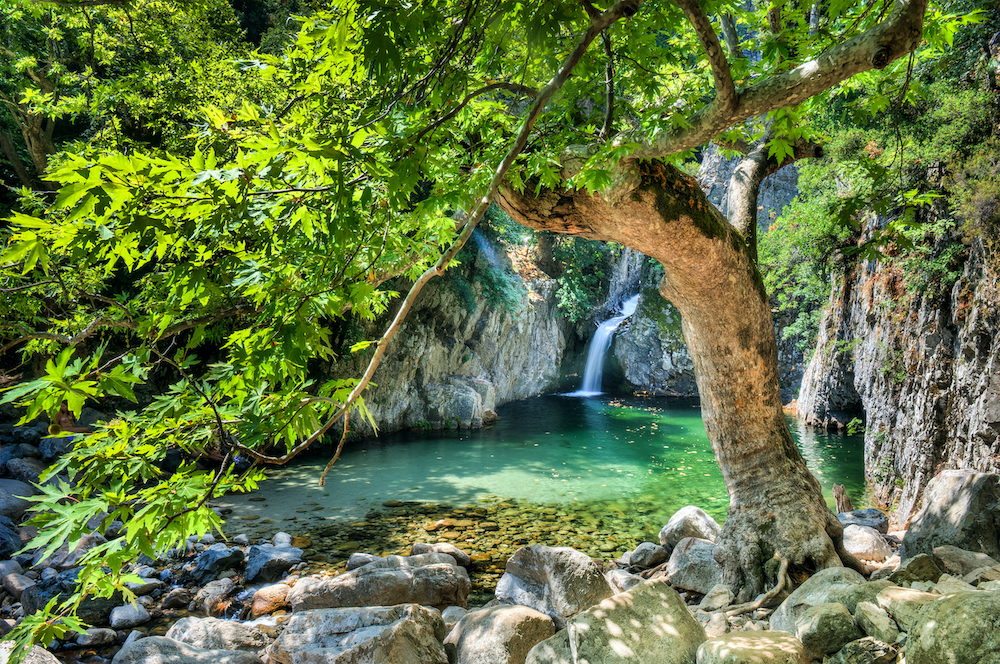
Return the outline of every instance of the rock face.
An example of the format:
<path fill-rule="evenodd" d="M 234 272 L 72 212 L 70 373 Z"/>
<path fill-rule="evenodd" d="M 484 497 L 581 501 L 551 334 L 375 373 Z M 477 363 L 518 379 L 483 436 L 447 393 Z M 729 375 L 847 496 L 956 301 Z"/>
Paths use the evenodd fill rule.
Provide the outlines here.
<path fill-rule="evenodd" d="M 438 612 L 412 603 L 390 607 L 373 607 L 314 610 L 293 614 L 278 639 L 266 650 L 271 661 L 286 664 L 364 664 L 370 662 L 385 664 L 447 664 L 448 659 L 442 642 L 444 638 L 444 622 Z"/>
<path fill-rule="evenodd" d="M 993 473 L 980 473 L 958 470 L 945 470 L 932 479 L 925 490 L 921 509 L 913 519 L 903 541 L 900 556 L 904 559 L 923 553 L 930 554 L 937 545 L 951 545 L 970 551 L 979 552 L 1000 560 L 1000 475 Z"/>
<path fill-rule="evenodd" d="M 551 391 L 558 385 L 569 325 L 558 313 L 554 280 L 544 279 L 525 282 L 511 273 L 510 306 L 489 304 L 490 292 L 485 293 L 475 272 L 494 269 L 479 255 L 473 272 L 471 264 L 442 279 L 436 279 L 424 289 L 374 375 L 373 385 L 366 393 L 366 404 L 382 432 L 414 427 L 447 428 L 475 428 L 494 420 L 497 405 Z M 357 377 L 368 360 L 360 353 L 338 359 L 338 375 Z M 351 426 L 360 434 L 371 435 L 371 427 L 359 417 Z M 455 284 L 460 281 L 474 294 L 466 301 Z M 373 323 L 380 334 L 386 321 Z"/>
<path fill-rule="evenodd" d="M 705 630 L 691 615 L 678 593 L 662 581 L 650 581 L 603 601 L 569 621 L 565 629 L 535 646 L 528 654 L 525 664 L 573 664 L 584 662 L 591 664 L 632 664 L 636 662 L 655 662 L 659 664 L 689 664 L 694 661 L 698 647 L 706 640 Z"/>
<path fill-rule="evenodd" d="M 1000 309 L 1000 268 L 983 258 L 984 250 L 976 239 L 960 276 L 949 291 L 907 294 L 899 269 L 885 268 L 875 261 L 864 261 L 836 279 L 821 327 L 817 348 L 804 377 L 798 405 L 800 415 L 812 423 L 836 427 L 863 411 L 866 420 L 865 465 L 879 504 L 897 507 L 891 516 L 895 527 L 908 523 L 929 480 L 943 469 L 969 469 L 981 472 L 1000 472 L 1000 333 Z"/>
<path fill-rule="evenodd" d="M 584 554 L 568 547 L 553 548 L 542 545 L 533 545 L 518 549 L 506 564 L 506 570 L 497 585 L 495 593 L 498 600 L 528 606 L 548 615 L 561 627 L 565 624 L 566 619 L 612 595 L 613 591 L 597 563 Z"/>

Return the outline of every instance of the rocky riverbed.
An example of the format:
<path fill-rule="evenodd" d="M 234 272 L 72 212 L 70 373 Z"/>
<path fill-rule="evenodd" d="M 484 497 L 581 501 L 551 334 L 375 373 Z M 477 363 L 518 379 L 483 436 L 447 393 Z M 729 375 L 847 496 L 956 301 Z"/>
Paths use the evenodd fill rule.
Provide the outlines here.
<path fill-rule="evenodd" d="M 788 589 L 751 606 L 734 607 L 712 554 L 719 527 L 709 515 L 693 505 L 677 512 L 665 526 L 644 531 L 640 514 L 627 530 L 617 514 L 575 517 L 562 509 L 503 501 L 466 506 L 389 502 L 357 522 L 275 532 L 277 526 L 228 514 L 224 535 L 192 538 L 183 547 L 143 561 L 133 571 L 144 581 L 131 587 L 138 601 L 87 600 L 82 611 L 94 628 L 48 645 L 62 661 L 259 663 L 356 662 L 481 664 L 657 661 L 705 664 L 757 660 L 732 658 L 741 651 L 782 658 L 781 662 L 892 663 L 904 657 L 907 664 L 1000 662 L 1000 562 L 981 549 L 1000 546 L 1000 484 L 996 475 L 947 470 L 938 477 L 925 505 L 906 533 L 886 533 L 888 520 L 875 509 L 841 514 L 847 547 L 871 566 L 869 579 L 844 568 L 822 570 L 789 594 Z M 3 630 L 72 587 L 75 556 L 113 533 L 94 533 L 76 549 L 58 552 L 47 560 L 27 551 L 1 562 Z M 60 661 L 36 646 L 34 662 Z"/>

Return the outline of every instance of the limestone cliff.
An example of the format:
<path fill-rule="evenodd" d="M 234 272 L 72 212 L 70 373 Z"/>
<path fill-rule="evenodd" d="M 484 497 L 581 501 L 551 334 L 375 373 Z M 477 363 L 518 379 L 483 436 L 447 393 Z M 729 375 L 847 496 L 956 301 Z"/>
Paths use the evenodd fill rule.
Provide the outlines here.
<path fill-rule="evenodd" d="M 800 414 L 813 423 L 834 427 L 863 410 L 866 419 L 865 450 L 866 472 L 879 502 L 894 509 L 893 522 L 901 526 L 912 516 L 926 482 L 939 470 L 953 468 L 996 472 L 1000 467 L 1000 318 L 1000 274 L 995 248 L 991 251 L 978 239 L 972 246 L 962 274 L 950 288 L 931 288 L 921 292 L 907 292 L 900 269 L 871 261 L 861 262 L 837 280 L 822 324 L 819 344 L 805 376 L 799 401 Z"/>
<path fill-rule="evenodd" d="M 558 315 L 554 294 L 556 281 L 544 278 L 527 282 L 513 274 L 512 298 L 504 303 L 489 303 L 470 267 L 458 268 L 471 278 L 464 282 L 474 290 L 463 297 L 445 277 L 426 286 L 372 379 L 375 386 L 368 389 L 364 398 L 381 432 L 421 426 L 432 428 L 452 427 L 475 428 L 495 418 L 495 408 L 500 404 L 549 392 L 556 387 L 566 339 L 565 322 Z M 340 376 L 360 375 L 368 353 L 338 366 Z M 351 422 L 357 433 L 371 434 L 370 426 Z M 372 325 L 372 332 L 377 335 L 378 325 Z"/>

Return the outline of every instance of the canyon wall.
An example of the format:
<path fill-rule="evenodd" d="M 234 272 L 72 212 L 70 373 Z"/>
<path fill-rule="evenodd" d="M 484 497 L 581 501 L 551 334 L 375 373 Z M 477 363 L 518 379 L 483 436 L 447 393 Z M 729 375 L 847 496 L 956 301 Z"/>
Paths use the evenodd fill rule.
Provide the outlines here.
<path fill-rule="evenodd" d="M 459 277 L 473 291 L 465 298 L 447 277 L 434 280 L 424 289 L 375 373 L 365 399 L 380 432 L 416 427 L 435 428 L 476 428 L 496 418 L 495 409 L 500 404 L 553 391 L 559 383 L 561 360 L 566 346 L 567 326 L 558 313 L 555 297 L 556 282 L 551 279 L 524 280 L 513 274 L 508 301 L 491 304 L 471 265 L 457 268 Z M 339 377 L 360 376 L 371 352 L 363 352 L 337 363 Z M 354 432 L 370 436 L 372 427 L 360 421 L 351 421 Z M 385 317 L 366 332 L 373 339 L 388 325 Z M 478 260 L 476 270 L 495 269 Z"/>
<path fill-rule="evenodd" d="M 866 418 L 865 464 L 876 500 L 891 511 L 893 523 L 903 526 L 914 512 L 927 481 L 941 469 L 964 468 L 996 472 L 1000 469 L 1000 323 L 1000 274 L 996 251 L 980 238 L 974 241 L 960 277 L 952 284 L 939 284 L 916 292 L 907 288 L 907 275 L 899 268 L 865 260 L 837 278 L 823 321 L 818 345 L 803 382 L 798 412 L 810 423 L 831 428 L 843 427 L 853 416 Z"/>

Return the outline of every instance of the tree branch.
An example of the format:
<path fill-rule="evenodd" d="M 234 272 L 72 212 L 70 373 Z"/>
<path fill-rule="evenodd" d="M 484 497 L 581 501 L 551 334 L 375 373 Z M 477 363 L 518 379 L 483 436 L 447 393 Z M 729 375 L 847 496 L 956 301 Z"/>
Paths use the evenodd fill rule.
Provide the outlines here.
<path fill-rule="evenodd" d="M 774 75 L 748 88 L 738 95 L 735 108 L 728 112 L 717 98 L 689 117 L 690 126 L 665 132 L 652 141 L 632 135 L 622 135 L 615 141 L 623 144 L 634 141 L 642 144 L 631 156 L 636 159 L 653 159 L 698 147 L 734 124 L 765 112 L 795 105 L 859 73 L 884 67 L 913 50 L 922 38 L 923 17 L 927 7 L 927 0 L 899 0 L 890 15 L 883 21 L 855 37 L 833 47 L 811 60 L 789 71 Z"/>
<path fill-rule="evenodd" d="M 450 111 L 443 116 L 435 120 L 425 127 L 414 137 L 413 141 L 417 143 L 428 133 L 451 119 L 461 111 L 471 100 L 488 92 L 499 89 L 504 89 L 524 94 L 533 98 L 537 96 L 537 92 L 533 89 L 527 86 L 516 83 L 497 82 L 482 87 L 470 93 L 458 104 Z"/>
<path fill-rule="evenodd" d="M 715 31 L 708 17 L 702 9 L 699 0 L 675 0 L 691 24 L 699 40 L 711 66 L 716 92 L 716 103 L 720 112 L 730 112 L 735 108 L 737 96 L 729 65 Z"/>
<path fill-rule="evenodd" d="M 606 105 L 604 121 L 601 129 L 599 135 L 600 140 L 607 140 L 612 129 L 614 114 L 615 98 L 614 75 L 614 57 L 610 35 L 606 29 L 601 33 L 607 61 L 605 69 L 606 78 L 605 82 L 606 88 Z"/>

